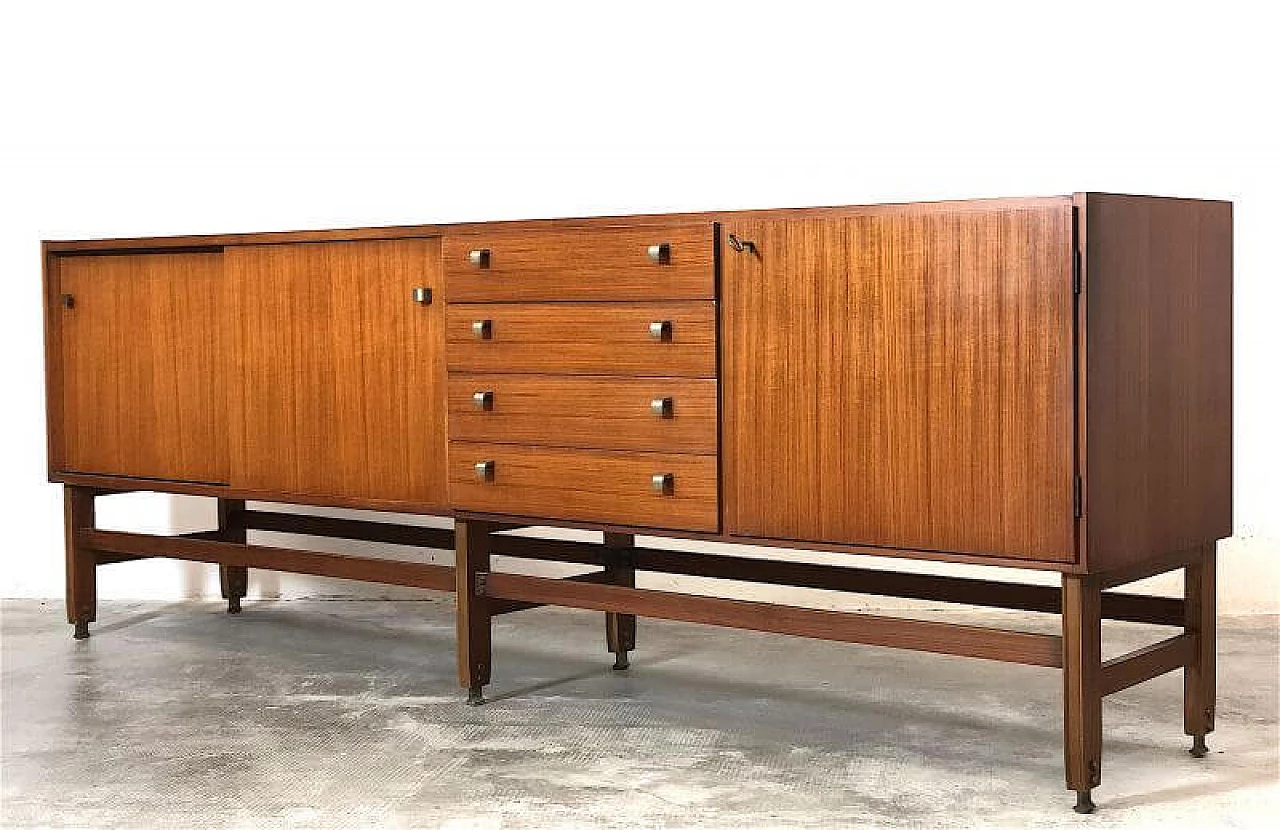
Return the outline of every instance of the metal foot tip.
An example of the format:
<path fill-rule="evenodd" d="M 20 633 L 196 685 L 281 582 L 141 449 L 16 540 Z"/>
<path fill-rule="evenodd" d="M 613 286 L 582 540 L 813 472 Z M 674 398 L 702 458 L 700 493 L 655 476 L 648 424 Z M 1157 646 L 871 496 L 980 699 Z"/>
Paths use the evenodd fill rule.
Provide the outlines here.
<path fill-rule="evenodd" d="M 74 629 L 73 638 L 77 640 L 82 640 L 90 637 L 88 622 L 76 622 L 74 625 Z"/>
<path fill-rule="evenodd" d="M 471 706 L 481 706 L 485 701 L 483 695 L 483 688 L 478 686 L 476 687 L 471 687 L 468 691 L 466 705 Z"/>
<path fill-rule="evenodd" d="M 1081 814 L 1090 814 L 1094 812 L 1095 806 L 1092 800 L 1090 791 L 1077 791 L 1077 800 L 1074 807 L 1074 811 Z"/>
<path fill-rule="evenodd" d="M 237 598 L 233 599 L 229 599 L 228 601 L 227 614 L 240 614 L 242 610 L 241 601 Z"/>
<path fill-rule="evenodd" d="M 615 660 L 612 667 L 614 671 L 622 671 L 629 668 L 629 659 L 625 653 L 619 653 L 615 655 Z"/>
<path fill-rule="evenodd" d="M 1196 758 L 1204 758 L 1208 751 L 1204 736 L 1194 736 L 1193 747 L 1189 750 L 1189 754 Z"/>

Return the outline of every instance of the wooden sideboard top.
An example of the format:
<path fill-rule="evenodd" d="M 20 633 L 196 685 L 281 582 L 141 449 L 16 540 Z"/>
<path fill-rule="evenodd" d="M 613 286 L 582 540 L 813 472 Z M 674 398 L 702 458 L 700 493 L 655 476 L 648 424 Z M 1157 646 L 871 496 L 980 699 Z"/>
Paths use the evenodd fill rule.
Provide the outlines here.
<path fill-rule="evenodd" d="M 815 218 L 866 215 L 890 212 L 926 212 L 940 210 L 951 211 L 1000 207 L 1038 207 L 1070 204 L 1085 193 L 1071 195 L 992 198 L 817 207 L 644 214 L 569 218 L 507 220 L 333 229 L 95 239 L 45 240 L 46 253 L 63 253 L 150 249 L 216 247 L 228 245 L 271 244 L 401 238 L 473 233 L 500 228 L 506 230 L 535 229 L 579 229 L 626 225 L 666 224 L 674 222 L 761 218 Z M 1216 200 L 1187 199 L 1185 201 L 1220 201 Z M 1177 198 L 1145 196 L 1141 198 Z"/>

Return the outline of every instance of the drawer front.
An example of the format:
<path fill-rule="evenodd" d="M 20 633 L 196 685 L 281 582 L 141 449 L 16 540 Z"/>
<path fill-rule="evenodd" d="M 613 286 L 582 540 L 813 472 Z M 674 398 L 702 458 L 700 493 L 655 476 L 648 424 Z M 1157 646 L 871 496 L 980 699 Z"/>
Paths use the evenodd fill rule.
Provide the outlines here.
<path fill-rule="evenodd" d="M 476 301 L 713 299 L 715 295 L 714 258 L 714 226 L 710 223 L 600 229 L 507 231 L 446 237 L 442 243 L 447 299 L 451 302 Z"/>
<path fill-rule="evenodd" d="M 449 381 L 449 435 L 455 440 L 703 454 L 714 454 L 717 449 L 717 381 L 709 379 L 669 378 L 614 378 L 476 374 L 453 374 Z"/>
<path fill-rule="evenodd" d="M 716 377 L 716 334 L 715 305 L 711 302 L 637 303 L 449 304 L 446 316 L 447 359 L 449 371 L 696 377 Z"/>
<path fill-rule="evenodd" d="M 716 456 L 536 447 L 451 441 L 449 453 L 450 502 L 463 510 L 537 518 L 713 532 L 718 529 Z M 655 488 L 654 476 L 666 477 Z"/>

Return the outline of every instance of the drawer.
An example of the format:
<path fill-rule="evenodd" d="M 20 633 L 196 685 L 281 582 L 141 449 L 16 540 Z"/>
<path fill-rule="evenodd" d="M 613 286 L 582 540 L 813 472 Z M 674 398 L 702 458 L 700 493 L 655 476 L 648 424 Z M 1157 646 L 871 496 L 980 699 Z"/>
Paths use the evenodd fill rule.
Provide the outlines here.
<path fill-rule="evenodd" d="M 664 303 L 448 304 L 446 314 L 447 361 L 450 372 L 463 371 L 641 376 L 716 377 L 716 332 L 715 305 L 711 302 Z"/>
<path fill-rule="evenodd" d="M 447 236 L 442 243 L 447 301 L 616 300 L 709 299 L 715 298 L 714 227 L 711 223 L 569 230 L 523 230 Z"/>
<path fill-rule="evenodd" d="M 717 449 L 717 382 L 713 379 L 564 377 L 536 375 L 454 374 L 449 377 L 449 436 L 456 440 L 704 454 L 715 454 Z"/>
<path fill-rule="evenodd" d="M 449 452 L 450 499 L 453 507 L 463 510 L 534 518 L 714 532 L 718 529 L 716 456 L 537 447 L 451 441 Z M 654 476 L 665 476 L 661 490 L 654 489 Z"/>

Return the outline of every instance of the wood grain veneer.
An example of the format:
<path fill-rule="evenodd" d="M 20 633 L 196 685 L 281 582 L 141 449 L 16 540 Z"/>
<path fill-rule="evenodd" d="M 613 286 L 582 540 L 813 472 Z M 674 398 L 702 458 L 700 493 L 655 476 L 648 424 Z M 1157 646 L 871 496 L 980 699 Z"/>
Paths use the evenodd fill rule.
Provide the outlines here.
<path fill-rule="evenodd" d="M 1074 559 L 1071 221 L 1068 206 L 1054 207 L 863 216 L 844 219 L 770 220 L 726 223 L 721 234 L 754 241 L 755 251 L 735 252 L 722 242 L 722 376 L 725 530 L 734 535 L 885 545 L 1066 562 Z"/>
<path fill-rule="evenodd" d="M 501 301 L 632 300 L 711 299 L 715 296 L 714 225 L 708 221 L 695 224 L 596 229 L 588 233 L 577 230 L 490 230 L 475 234 L 445 235 L 442 254 L 449 302 Z M 657 264 L 646 256 L 649 245 L 667 244 L 667 257 Z M 478 268 L 467 257 L 471 250 L 488 250 L 486 265 Z"/>
<path fill-rule="evenodd" d="M 52 325 L 56 330 L 61 389 L 57 389 L 60 443 L 52 463 L 64 472 L 113 474 L 212 483 L 228 481 L 228 454 L 225 382 L 230 371 L 224 325 L 228 310 L 221 254 L 181 252 L 120 256 L 60 257 L 56 267 L 57 291 L 50 297 Z M 62 294 L 72 298 L 70 307 L 61 303 Z"/>
<path fill-rule="evenodd" d="M 717 494 L 717 466 L 715 456 L 662 453 L 642 453 L 478 443 L 451 441 L 449 455 L 450 501 L 463 509 L 535 517 L 568 517 L 589 521 L 623 522 L 645 527 L 715 531 L 718 527 Z M 670 494 L 657 494 L 650 488 L 652 474 L 671 473 L 675 479 Z M 481 460 L 494 462 L 492 481 L 478 481 L 474 468 Z"/>
<path fill-rule="evenodd" d="M 713 379 L 590 377 L 496 374 L 452 373 L 449 379 L 449 435 L 455 440 L 507 443 L 530 443 L 554 446 L 712 454 L 717 452 L 717 382 Z M 668 416 L 656 415 L 651 408 L 652 400 L 666 398 L 672 401 Z M 490 409 L 478 409 L 473 395 L 485 392 L 492 393 Z"/>
<path fill-rule="evenodd" d="M 439 240 L 410 240 L 235 247 L 227 250 L 226 260 L 237 317 L 235 329 L 240 379 L 231 396 L 233 450 L 231 483 L 236 489 L 439 505 L 446 504 L 443 312 L 440 304 L 422 305 L 411 300 L 413 287 L 439 285 Z"/>
<path fill-rule="evenodd" d="M 449 371 L 649 376 L 716 377 L 716 306 L 710 302 L 663 302 L 654 303 L 608 303 L 448 304 L 446 332 Z M 668 321 L 672 324 L 670 340 L 654 340 L 648 330 L 653 321 Z M 473 321 L 490 320 L 492 333 L 491 339 L 476 339 L 472 329 Z"/>

